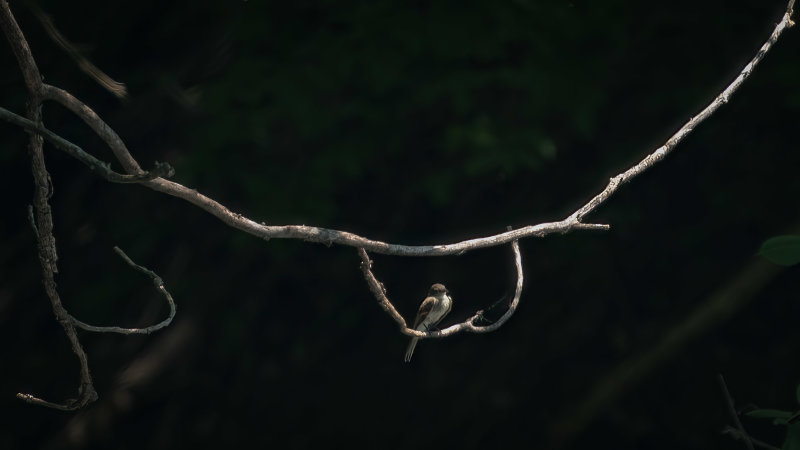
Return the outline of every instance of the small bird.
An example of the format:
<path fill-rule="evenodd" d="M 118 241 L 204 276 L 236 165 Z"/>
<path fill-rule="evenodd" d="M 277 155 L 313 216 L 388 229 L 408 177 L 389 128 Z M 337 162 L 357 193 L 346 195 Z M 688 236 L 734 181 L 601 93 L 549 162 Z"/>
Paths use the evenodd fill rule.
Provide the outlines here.
<path fill-rule="evenodd" d="M 432 285 L 429 290 L 428 295 L 423 301 L 420 306 L 414 322 L 413 329 L 420 331 L 428 331 L 435 326 L 449 313 L 452 308 L 452 298 L 448 295 L 448 291 L 443 284 L 436 283 Z M 404 362 L 410 362 L 412 356 L 419 338 L 412 337 L 405 354 Z"/>

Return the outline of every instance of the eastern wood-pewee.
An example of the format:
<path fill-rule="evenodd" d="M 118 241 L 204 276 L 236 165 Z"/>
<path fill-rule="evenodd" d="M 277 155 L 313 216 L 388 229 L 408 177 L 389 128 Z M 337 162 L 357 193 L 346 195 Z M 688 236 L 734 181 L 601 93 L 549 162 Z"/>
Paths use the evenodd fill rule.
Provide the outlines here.
<path fill-rule="evenodd" d="M 452 308 L 452 299 L 444 285 L 437 283 L 432 285 L 426 297 L 420 306 L 414 322 L 413 328 L 419 331 L 428 331 L 435 326 L 449 313 Z M 410 362 L 412 356 L 419 338 L 412 337 L 405 354 L 405 362 Z"/>

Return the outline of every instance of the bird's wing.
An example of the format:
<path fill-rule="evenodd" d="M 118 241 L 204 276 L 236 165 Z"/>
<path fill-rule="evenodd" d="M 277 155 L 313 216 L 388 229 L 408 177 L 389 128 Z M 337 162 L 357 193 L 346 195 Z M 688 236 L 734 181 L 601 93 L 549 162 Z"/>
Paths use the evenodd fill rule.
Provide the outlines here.
<path fill-rule="evenodd" d="M 429 314 L 437 301 L 435 297 L 432 296 L 425 298 L 425 299 L 420 306 L 414 322 L 414 328 L 417 328 Z"/>

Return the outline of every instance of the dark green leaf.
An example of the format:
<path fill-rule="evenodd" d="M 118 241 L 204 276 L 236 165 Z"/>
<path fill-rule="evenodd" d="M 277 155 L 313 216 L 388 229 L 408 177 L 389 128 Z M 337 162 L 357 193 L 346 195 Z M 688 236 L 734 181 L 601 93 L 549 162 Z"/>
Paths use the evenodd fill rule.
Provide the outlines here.
<path fill-rule="evenodd" d="M 789 266 L 800 263 L 800 236 L 796 235 L 786 235 L 771 238 L 764 242 L 758 253 L 777 265 Z"/>
<path fill-rule="evenodd" d="M 800 450 L 800 424 L 793 424 L 788 426 L 786 438 L 782 446 L 782 450 Z"/>
<path fill-rule="evenodd" d="M 799 383 L 796 389 L 796 398 L 799 404 L 800 404 L 800 385 Z"/>
<path fill-rule="evenodd" d="M 792 416 L 792 413 L 788 411 L 777 410 L 771 409 L 758 409 L 746 413 L 747 416 L 755 418 L 764 418 L 787 419 Z"/>

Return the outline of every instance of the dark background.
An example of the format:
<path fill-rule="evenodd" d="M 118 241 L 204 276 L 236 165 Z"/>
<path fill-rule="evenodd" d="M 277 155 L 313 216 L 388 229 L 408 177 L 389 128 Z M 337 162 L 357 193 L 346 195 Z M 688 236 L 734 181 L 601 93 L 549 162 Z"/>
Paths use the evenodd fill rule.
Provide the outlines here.
<path fill-rule="evenodd" d="M 60 272 L 56 278 L 66 307 L 78 318 L 97 325 L 144 326 L 160 321 L 167 309 L 146 278 L 125 266 L 110 249 L 115 245 L 162 276 L 180 306 L 173 326 L 148 337 L 80 333 L 101 400 L 78 412 L 65 413 L 24 404 L 13 396 L 26 391 L 57 402 L 76 394 L 78 366 L 41 286 L 35 243 L 25 215 L 33 194 L 23 130 L 0 123 L 2 215 L 0 222 L 1 448 L 169 448 L 244 445 L 279 448 L 355 447 L 412 448 L 742 448 L 719 430 L 732 421 L 715 377 L 723 373 L 738 404 L 794 410 L 794 389 L 800 379 L 798 267 L 780 272 L 747 294 L 744 307 L 702 325 L 696 338 L 664 354 L 655 345 L 722 289 L 743 282 L 763 240 L 800 228 L 800 154 L 796 145 L 800 100 L 800 33 L 791 28 L 726 106 L 691 134 L 667 159 L 622 189 L 587 220 L 612 224 L 611 232 L 580 232 L 521 242 L 527 283 L 518 312 L 502 329 L 487 335 L 464 335 L 421 343 L 410 365 L 402 361 L 407 340 L 375 302 L 360 274 L 356 250 L 294 241 L 264 241 L 231 229 L 189 203 L 137 186 L 109 184 L 48 145 Z M 142 166 L 166 160 L 176 168 L 175 179 L 260 222 L 317 225 L 407 245 L 452 242 L 564 217 L 602 189 L 609 178 L 651 152 L 727 85 L 764 42 L 786 6 L 782 0 L 636 2 L 632 1 L 366 2 L 321 1 L 109 2 L 41 2 L 61 32 L 110 76 L 127 84 L 131 96 L 121 103 L 82 73 L 48 36 L 24 2 L 11 2 L 46 82 L 66 89 L 90 105 L 122 136 Z M 458 256 L 420 259 L 374 255 L 375 272 L 409 320 L 432 282 L 445 282 L 455 298 L 455 309 L 442 325 L 462 320 L 513 289 L 512 260 L 507 246 Z M 106 161 L 113 157 L 84 124 L 56 104 L 45 106 L 46 125 Z M 596 410 L 582 407 L 600 381 L 626 360 L 650 354 L 656 363 L 628 380 Z M 23 113 L 25 88 L 7 43 L 0 45 L 0 106 Z M 753 435 L 779 446 L 784 432 L 768 422 L 744 419 Z"/>

